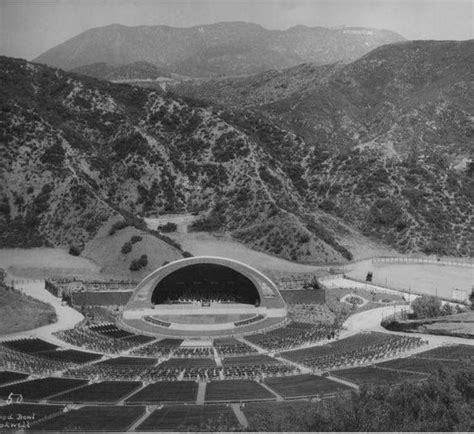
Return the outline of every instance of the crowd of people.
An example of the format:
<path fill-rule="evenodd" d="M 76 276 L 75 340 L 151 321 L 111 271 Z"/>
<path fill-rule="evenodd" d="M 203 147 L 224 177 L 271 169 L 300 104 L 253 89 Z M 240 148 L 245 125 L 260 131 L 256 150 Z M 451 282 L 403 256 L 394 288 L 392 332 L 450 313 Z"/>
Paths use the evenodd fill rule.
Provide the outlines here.
<path fill-rule="evenodd" d="M 227 339 L 218 339 L 214 340 L 214 346 L 217 350 L 218 354 L 222 357 L 228 357 L 255 353 L 257 352 L 254 348 L 243 342 L 239 341 L 234 338 Z"/>
<path fill-rule="evenodd" d="M 388 335 L 384 341 L 359 347 L 349 345 L 346 349 L 343 340 L 338 342 L 342 345 L 326 348 L 323 347 L 320 355 L 313 351 L 309 352 L 305 356 L 305 350 L 302 350 L 294 352 L 284 353 L 283 356 L 291 360 L 299 362 L 311 368 L 324 371 L 324 370 L 355 366 L 371 363 L 380 360 L 405 352 L 422 345 L 426 342 L 417 337 L 395 336 Z"/>
<path fill-rule="evenodd" d="M 202 287 L 199 286 L 195 287 L 184 288 L 180 291 L 175 291 L 171 294 L 168 294 L 164 302 L 168 304 L 179 303 L 189 304 L 196 303 L 202 304 L 217 303 L 248 303 L 255 304 L 256 300 L 252 300 L 246 293 L 238 288 L 234 287 L 221 288 L 209 286 L 207 287 Z"/>
<path fill-rule="evenodd" d="M 159 381 L 177 381 L 186 380 L 209 381 L 219 379 L 261 379 L 272 376 L 279 376 L 294 375 L 299 373 L 299 369 L 293 366 L 280 363 L 281 364 L 260 364 L 218 367 L 172 367 L 159 365 L 155 367 L 137 366 L 115 366 L 100 364 L 92 364 L 81 367 L 67 368 L 62 376 L 77 378 L 91 378 L 99 380 L 145 381 L 145 383 Z"/>
<path fill-rule="evenodd" d="M 10 349 L 0 345 L 0 365 L 3 369 L 9 370 L 33 373 L 34 374 L 50 374 L 54 372 L 62 371 L 74 365 L 69 362 L 63 362 L 44 358 Z"/>
<path fill-rule="evenodd" d="M 183 380 L 211 381 L 212 380 L 220 379 L 221 377 L 222 367 L 194 367 L 192 368 L 188 368 L 183 371 Z"/>
<path fill-rule="evenodd" d="M 246 336 L 246 339 L 250 342 L 260 346 L 270 351 L 281 351 L 314 343 L 326 339 L 333 339 L 339 334 L 339 328 L 334 324 L 327 324 L 323 323 L 315 324 L 293 322 L 285 327 L 272 330 L 266 333 L 264 333 Z"/>
<path fill-rule="evenodd" d="M 139 356 L 148 356 L 155 357 L 159 359 L 164 359 L 169 357 L 179 346 L 183 341 L 182 339 L 163 339 L 135 349 L 130 352 L 131 354 Z"/>
<path fill-rule="evenodd" d="M 55 336 L 64 341 L 72 345 L 85 348 L 102 353 L 120 353 L 128 350 L 140 344 L 133 339 L 117 339 L 91 330 L 86 326 L 79 326 L 75 328 L 61 331 L 55 333 Z"/>
<path fill-rule="evenodd" d="M 183 372 L 179 369 L 171 368 L 149 367 L 136 365 L 134 366 L 124 366 L 97 364 L 92 364 L 78 368 L 68 369 L 64 372 L 63 376 L 78 378 L 91 378 L 99 380 L 111 380 L 134 381 L 152 382 L 161 381 L 177 381 Z"/>
<path fill-rule="evenodd" d="M 261 379 L 272 376 L 278 376 L 295 375 L 299 373 L 299 369 L 293 365 L 279 364 L 257 364 L 255 365 L 225 366 L 223 368 L 223 374 L 226 379 Z"/>
<path fill-rule="evenodd" d="M 173 357 L 182 358 L 197 358 L 214 357 L 214 351 L 212 347 L 177 347 L 173 353 Z"/>
<path fill-rule="evenodd" d="M 295 305 L 288 305 L 288 312 L 289 316 L 293 321 L 298 322 L 312 323 L 314 324 L 321 323 L 330 324 L 334 323 L 335 319 L 334 313 L 330 310 L 326 304 L 322 305 L 314 304 L 297 304 Z"/>

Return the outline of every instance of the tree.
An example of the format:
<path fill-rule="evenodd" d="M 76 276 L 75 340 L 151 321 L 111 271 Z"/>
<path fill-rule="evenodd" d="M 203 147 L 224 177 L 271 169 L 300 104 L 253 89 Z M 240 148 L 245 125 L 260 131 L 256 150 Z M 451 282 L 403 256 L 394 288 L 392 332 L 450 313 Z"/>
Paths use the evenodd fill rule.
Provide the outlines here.
<path fill-rule="evenodd" d="M 69 254 L 73 256 L 79 256 L 81 253 L 81 248 L 75 245 L 71 245 L 69 249 Z"/>
<path fill-rule="evenodd" d="M 121 253 L 123 254 L 127 254 L 131 252 L 132 250 L 132 244 L 131 242 L 128 242 L 124 243 L 121 249 Z"/>
<path fill-rule="evenodd" d="M 427 295 L 423 295 L 413 301 L 412 304 L 413 313 L 415 318 L 431 318 L 435 317 L 440 316 L 441 312 L 441 306 L 442 304 L 439 298 L 433 296 Z"/>
<path fill-rule="evenodd" d="M 142 254 L 141 257 L 132 261 L 129 268 L 132 271 L 137 271 L 147 266 L 148 264 L 148 259 L 146 254 Z"/>
<path fill-rule="evenodd" d="M 452 306 L 448 303 L 444 303 L 441 309 L 441 314 L 445 316 L 454 314 L 453 313 L 453 310 Z"/>

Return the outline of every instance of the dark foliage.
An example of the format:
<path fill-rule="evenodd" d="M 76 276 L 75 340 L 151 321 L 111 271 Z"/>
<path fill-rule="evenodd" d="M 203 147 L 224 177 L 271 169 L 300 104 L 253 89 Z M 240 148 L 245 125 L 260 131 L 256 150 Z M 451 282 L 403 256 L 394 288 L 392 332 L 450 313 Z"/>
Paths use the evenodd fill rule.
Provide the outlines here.
<path fill-rule="evenodd" d="M 167 222 L 166 224 L 158 226 L 158 230 L 165 233 L 174 232 L 176 232 L 177 228 L 177 226 L 176 224 L 171 222 Z"/>
<path fill-rule="evenodd" d="M 75 245 L 71 245 L 69 249 L 69 254 L 73 256 L 79 256 L 81 254 L 82 250 L 79 246 Z"/>
<path fill-rule="evenodd" d="M 144 254 L 139 257 L 141 258 L 136 259 L 131 262 L 130 267 L 129 267 L 131 271 L 137 271 L 147 266 L 148 264 L 148 258 L 146 254 Z"/>

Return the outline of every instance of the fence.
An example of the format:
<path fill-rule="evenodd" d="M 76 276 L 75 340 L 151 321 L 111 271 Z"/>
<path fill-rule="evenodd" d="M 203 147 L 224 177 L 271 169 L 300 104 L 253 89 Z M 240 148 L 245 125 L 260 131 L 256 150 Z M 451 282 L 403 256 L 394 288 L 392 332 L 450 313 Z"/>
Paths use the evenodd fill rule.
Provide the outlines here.
<path fill-rule="evenodd" d="M 467 258 L 446 259 L 440 258 L 431 258 L 409 257 L 377 257 L 371 259 L 372 263 L 388 263 L 411 264 L 427 264 L 444 265 L 457 266 L 470 267 L 474 268 L 474 263 L 471 259 Z"/>

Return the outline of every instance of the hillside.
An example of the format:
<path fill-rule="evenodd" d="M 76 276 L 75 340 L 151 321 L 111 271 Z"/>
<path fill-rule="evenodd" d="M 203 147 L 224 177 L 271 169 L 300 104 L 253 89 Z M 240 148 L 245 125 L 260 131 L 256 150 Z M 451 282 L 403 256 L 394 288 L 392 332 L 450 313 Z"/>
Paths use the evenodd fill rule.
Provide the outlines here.
<path fill-rule="evenodd" d="M 115 24 L 88 30 L 40 55 L 35 62 L 69 70 L 87 65 L 102 63 L 113 65 L 124 65 L 143 61 L 179 74 L 197 77 L 250 74 L 275 69 L 282 69 L 306 62 L 321 64 L 352 61 L 381 45 L 403 40 L 401 36 L 395 33 L 382 30 L 355 28 L 333 29 L 314 27 L 296 26 L 284 31 L 276 30 L 267 30 L 259 25 L 241 22 L 228 22 L 187 28 L 177 28 L 165 26 L 143 26 L 131 27 Z"/>
<path fill-rule="evenodd" d="M 148 79 L 153 80 L 159 77 L 171 77 L 170 71 L 164 68 L 160 68 L 148 62 L 138 61 L 124 65 L 112 65 L 102 62 L 82 66 L 75 68 L 70 72 L 86 75 L 100 79 L 113 81 L 128 80 L 143 80 Z"/>
<path fill-rule="evenodd" d="M 7 288 L 3 282 L 0 282 L 0 335 L 4 335 L 34 329 L 52 323 L 56 322 L 56 313 L 53 307 L 48 304 L 25 295 L 18 291 Z"/>
<path fill-rule="evenodd" d="M 5 84 L 0 90 L 3 138 L 1 151 L 2 163 L 0 239 L 3 246 L 73 245 L 81 247 L 99 235 L 99 231 L 112 216 L 144 231 L 144 222 L 131 216 L 148 216 L 162 213 L 197 212 L 201 214 L 194 230 L 225 231 L 253 248 L 296 260 L 326 262 L 342 261 L 351 255 L 340 243 L 339 232 L 350 233 L 338 220 L 317 209 L 308 208 L 302 200 L 296 172 L 288 176 L 287 162 L 281 163 L 273 157 L 267 141 L 276 136 L 281 147 L 304 150 L 304 143 L 294 135 L 248 113 L 245 119 L 233 113 L 163 97 L 152 91 L 93 79 L 3 56 L 0 60 L 1 81 Z M 254 128 L 261 130 L 260 134 L 253 133 Z"/>
<path fill-rule="evenodd" d="M 246 78 L 215 80 L 198 85 L 187 84 L 176 87 L 175 92 L 213 103 L 251 109 L 301 137 L 306 145 L 301 154 L 282 151 L 274 157 L 280 161 L 292 161 L 302 167 L 302 182 L 309 186 L 304 197 L 304 202 L 318 207 L 360 229 L 365 235 L 377 237 L 402 251 L 422 251 L 429 253 L 472 255 L 472 231 L 473 179 L 467 163 L 473 159 L 472 139 L 474 130 L 474 89 L 473 85 L 474 41 L 456 42 L 416 41 L 383 46 L 350 64 L 323 67 L 305 65 L 279 72 L 271 72 Z"/>
<path fill-rule="evenodd" d="M 249 99 L 260 93 L 265 104 L 228 107 L 159 94 L 151 90 L 110 83 L 8 58 L 1 58 L 3 87 L 0 91 L 5 138 L 2 150 L 3 171 L 0 240 L 5 246 L 87 244 L 112 217 L 124 219 L 143 232 L 145 223 L 131 216 L 154 216 L 166 213 L 198 213 L 192 231 L 224 232 L 252 248 L 284 258 L 306 262 L 330 263 L 348 260 L 355 245 L 378 241 L 402 251 L 472 256 L 472 214 L 474 181 L 466 167 L 472 148 L 472 41 L 462 43 L 428 42 L 403 43 L 380 48 L 349 65 L 318 67 L 305 65 L 276 74 L 272 80 L 264 80 L 265 74 L 249 78 L 256 85 Z M 271 104 L 264 96 L 271 83 L 290 83 L 293 72 L 301 77 L 280 100 L 274 90 Z M 240 78 L 234 92 L 250 86 Z M 199 96 L 199 87 L 192 95 Z"/>
<path fill-rule="evenodd" d="M 181 252 L 164 241 L 151 234 L 131 226 L 118 230 L 111 235 L 110 232 L 113 224 L 121 220 L 112 218 L 98 232 L 96 236 L 85 245 L 82 256 L 91 259 L 100 266 L 100 271 L 103 275 L 112 276 L 116 279 L 121 278 L 138 280 L 144 277 L 161 266 L 166 262 L 170 262 L 182 258 Z M 144 253 L 147 257 L 147 264 L 139 270 L 131 271 L 130 266 L 133 261 L 138 259 Z M 130 246 L 126 251 L 124 247 L 126 245 Z"/>

